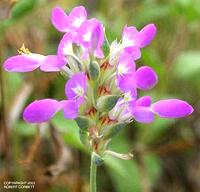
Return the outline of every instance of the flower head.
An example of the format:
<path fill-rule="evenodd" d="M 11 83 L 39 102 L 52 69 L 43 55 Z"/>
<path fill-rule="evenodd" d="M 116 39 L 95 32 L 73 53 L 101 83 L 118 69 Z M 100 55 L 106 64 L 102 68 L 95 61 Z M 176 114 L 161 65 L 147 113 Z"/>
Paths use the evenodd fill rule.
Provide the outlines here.
<path fill-rule="evenodd" d="M 29 72 L 39 68 L 43 71 L 48 72 L 53 71 L 55 72 L 60 71 L 65 78 L 65 91 L 66 99 L 60 101 L 48 98 L 34 101 L 25 108 L 23 115 L 24 120 L 29 123 L 40 123 L 50 121 L 58 111 L 63 111 L 65 119 L 75 119 L 80 129 L 80 139 L 86 138 L 87 142 L 83 142 L 88 148 L 93 150 L 100 155 L 104 155 L 109 143 L 113 136 L 129 123 L 135 121 L 142 123 L 149 123 L 153 122 L 156 115 L 162 118 L 180 118 L 189 115 L 193 112 L 193 107 L 186 102 L 178 99 L 170 99 L 162 100 L 152 103 L 151 96 L 138 97 L 138 92 L 152 89 L 158 82 L 158 77 L 155 71 L 151 67 L 147 66 L 137 67 L 137 61 L 141 56 L 141 49 L 150 44 L 154 37 L 157 31 L 154 24 L 148 24 L 139 31 L 133 26 L 125 26 L 122 34 L 122 38 L 118 43 L 116 40 L 110 44 L 106 41 L 104 41 L 106 33 L 103 25 L 97 18 L 87 19 L 87 12 L 83 6 L 79 6 L 72 9 L 68 16 L 60 7 L 53 8 L 51 19 L 54 26 L 57 30 L 65 33 L 59 43 L 57 53 L 53 55 L 46 56 L 30 52 L 24 45 L 19 51 L 19 55 L 8 58 L 4 63 L 4 70 L 11 72 Z"/>

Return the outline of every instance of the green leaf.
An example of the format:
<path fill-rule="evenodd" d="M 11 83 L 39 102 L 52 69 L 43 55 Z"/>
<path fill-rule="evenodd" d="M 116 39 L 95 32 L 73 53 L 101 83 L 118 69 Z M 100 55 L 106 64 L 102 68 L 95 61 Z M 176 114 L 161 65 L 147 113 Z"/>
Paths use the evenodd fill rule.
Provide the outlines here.
<path fill-rule="evenodd" d="M 102 134 L 104 139 L 108 139 L 111 138 L 120 132 L 127 124 L 125 123 L 118 123 L 113 125 L 107 126 L 103 129 L 101 134 L 100 135 Z"/>
<path fill-rule="evenodd" d="M 83 149 L 83 147 L 80 141 L 79 134 L 79 128 L 74 120 L 68 120 L 64 118 L 62 113 L 60 111 L 53 119 L 52 121 L 60 131 L 61 131 L 64 138 L 67 143 L 77 148 L 82 149 Z"/>
<path fill-rule="evenodd" d="M 174 70 L 177 77 L 184 79 L 194 79 L 195 75 L 197 78 L 200 72 L 200 51 L 187 51 L 189 52 L 184 52 L 180 54 L 175 62 Z"/>

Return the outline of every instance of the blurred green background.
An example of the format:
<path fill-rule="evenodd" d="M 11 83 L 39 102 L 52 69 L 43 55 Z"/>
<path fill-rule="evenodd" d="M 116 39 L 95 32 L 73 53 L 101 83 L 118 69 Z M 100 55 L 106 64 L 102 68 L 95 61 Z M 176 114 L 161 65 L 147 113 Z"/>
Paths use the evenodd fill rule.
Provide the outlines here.
<path fill-rule="evenodd" d="M 84 152 L 79 140 L 78 129 L 75 122 L 66 120 L 58 113 L 50 125 L 42 125 L 38 127 L 27 124 L 22 120 L 22 112 L 24 107 L 33 100 L 48 97 L 58 99 L 64 99 L 63 87 L 65 83 L 64 79 L 56 73 L 43 73 L 39 71 L 25 74 L 9 73 L 2 70 L 2 63 L 7 58 L 16 54 L 23 42 L 30 51 L 48 55 L 56 53 L 57 46 L 62 35 L 54 29 L 50 21 L 51 9 L 55 6 L 59 6 L 68 12 L 77 5 L 84 5 L 88 11 L 89 17 L 96 17 L 102 21 L 106 28 L 106 33 L 110 42 L 116 39 L 120 40 L 124 24 L 133 25 L 140 29 L 148 23 L 155 23 L 157 27 L 157 35 L 151 45 L 142 50 L 142 58 L 136 62 L 138 66 L 146 64 L 153 67 L 158 74 L 159 83 L 152 91 L 139 93 L 150 95 L 156 100 L 163 98 L 178 98 L 188 101 L 194 108 L 194 112 L 190 117 L 174 120 L 168 120 L 157 118 L 154 123 L 148 125 L 133 123 L 112 140 L 110 148 L 122 153 L 133 152 L 134 156 L 133 160 L 125 161 L 109 157 L 104 165 L 98 168 L 97 186 L 99 192 L 195 192 L 200 192 L 200 105 L 200 94 L 200 0 L 115 0 L 111 1 L 105 0 L 26 0 L 0 0 L 0 57 L 1 69 L 0 78 L 1 96 L 0 105 L 1 109 L 0 122 L 0 191 L 8 191 L 3 188 L 3 181 L 36 181 L 34 190 L 15 189 L 10 191 L 67 192 L 88 192 L 89 177 L 89 155 Z"/>

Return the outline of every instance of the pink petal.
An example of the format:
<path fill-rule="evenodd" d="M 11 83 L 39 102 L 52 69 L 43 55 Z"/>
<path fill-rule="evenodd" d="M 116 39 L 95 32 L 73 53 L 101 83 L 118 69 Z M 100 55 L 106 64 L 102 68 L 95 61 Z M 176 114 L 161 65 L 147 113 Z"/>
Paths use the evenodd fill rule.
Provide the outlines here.
<path fill-rule="evenodd" d="M 64 117 L 68 119 L 75 119 L 78 115 L 78 107 L 79 107 L 77 103 L 75 101 L 71 100 L 66 100 L 65 103 L 63 110 L 64 110 Z"/>
<path fill-rule="evenodd" d="M 147 25 L 139 32 L 140 36 L 140 47 L 144 47 L 148 45 L 149 45 L 154 38 L 156 34 L 157 30 L 155 25 L 153 24 L 149 24 Z"/>
<path fill-rule="evenodd" d="M 120 56 L 119 61 L 117 67 L 117 73 L 119 76 L 128 75 L 128 74 L 131 75 L 135 72 L 136 66 L 135 62 L 134 62 L 133 58 L 130 54 L 123 50 Z"/>
<path fill-rule="evenodd" d="M 95 56 L 96 57 L 101 59 L 104 58 L 104 54 L 102 50 L 100 49 L 96 49 L 94 54 Z"/>
<path fill-rule="evenodd" d="M 85 8 L 86 7 L 80 6 L 76 6 L 78 7 L 73 8 L 70 14 L 69 15 L 72 27 L 75 27 L 73 28 L 78 29 L 83 22 L 87 19 L 87 12 Z"/>
<path fill-rule="evenodd" d="M 135 83 L 138 88 L 142 90 L 147 90 L 152 88 L 157 84 L 158 78 L 156 74 L 152 68 L 147 66 L 142 66 L 144 67 L 141 67 L 136 71 L 135 76 Z"/>
<path fill-rule="evenodd" d="M 66 14 L 60 7 L 57 7 L 53 8 L 51 16 L 51 21 L 53 25 L 58 31 L 63 32 L 67 32 L 67 29 L 70 23 L 69 22 L 68 16 Z"/>
<path fill-rule="evenodd" d="M 132 75 L 126 75 L 122 77 L 118 76 L 117 75 L 116 83 L 120 90 L 124 92 L 128 92 L 132 90 L 136 90 L 135 81 L 134 76 Z"/>
<path fill-rule="evenodd" d="M 154 119 L 154 115 L 152 111 L 149 109 L 151 108 L 139 106 L 134 108 L 133 108 L 131 112 L 131 113 L 136 121 L 143 123 L 151 123 Z"/>
<path fill-rule="evenodd" d="M 41 63 L 40 70 L 47 72 L 58 71 L 60 71 L 60 69 L 63 65 L 58 59 L 57 55 L 50 55 L 46 57 Z"/>
<path fill-rule="evenodd" d="M 132 55 L 133 59 L 133 60 L 137 60 L 141 57 L 141 53 L 140 49 L 136 46 L 133 46 L 129 47 L 125 47 L 124 50 L 130 54 Z"/>
<path fill-rule="evenodd" d="M 155 103 L 151 106 L 153 111 L 154 112 L 161 117 L 168 118 L 178 118 L 183 117 L 189 115 L 193 112 L 193 109 L 191 105 L 190 105 L 186 102 L 181 100 L 175 99 L 170 99 L 166 100 L 161 100 Z"/>
<path fill-rule="evenodd" d="M 60 108 L 59 103 L 57 100 L 51 99 L 44 99 L 40 100 L 37 100 L 28 105 L 25 109 L 23 115 L 24 120 L 29 123 L 40 123 L 49 121 L 55 114 Z"/>
<path fill-rule="evenodd" d="M 26 55 L 26 54 L 14 56 L 9 58 L 5 61 L 3 65 L 5 70 L 11 72 L 28 72 L 32 71 L 36 69 L 41 65 L 41 61 L 45 59 L 45 56 L 38 54 L 31 53 Z"/>
<path fill-rule="evenodd" d="M 138 47 L 139 43 L 139 33 L 137 29 L 135 28 L 137 27 L 131 26 L 129 27 L 126 25 L 123 30 L 122 40 L 122 44 L 124 48 L 127 47 L 134 47 L 134 46 Z"/>
<path fill-rule="evenodd" d="M 139 106 L 149 107 L 151 104 L 152 100 L 150 96 L 144 96 L 140 98 L 136 101 L 136 105 Z"/>
<path fill-rule="evenodd" d="M 62 38 L 58 46 L 57 54 L 59 62 L 62 64 L 60 65 L 63 65 L 67 63 L 67 55 L 73 54 L 72 53 L 72 48 L 73 50 L 72 46 L 73 38 L 71 34 L 70 33 L 66 33 Z"/>
<path fill-rule="evenodd" d="M 68 99 L 71 100 L 77 100 L 77 101 L 80 105 L 83 101 L 86 93 L 87 80 L 87 76 L 82 72 L 80 72 L 75 74 L 67 81 L 67 82 L 65 86 L 65 93 Z M 76 91 L 77 87 L 80 91 L 81 88 L 83 92 L 82 94 L 84 95 L 78 95 L 78 93 Z"/>

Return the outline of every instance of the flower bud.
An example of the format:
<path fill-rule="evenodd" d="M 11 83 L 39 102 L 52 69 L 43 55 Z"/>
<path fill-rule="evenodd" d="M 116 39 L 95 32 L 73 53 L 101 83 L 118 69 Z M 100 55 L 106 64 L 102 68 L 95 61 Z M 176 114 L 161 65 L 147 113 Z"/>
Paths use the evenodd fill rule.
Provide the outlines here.
<path fill-rule="evenodd" d="M 120 97 L 121 96 L 113 95 L 107 95 L 100 97 L 97 101 L 97 109 L 101 112 L 107 112 L 111 110 L 116 104 L 117 102 Z"/>
<path fill-rule="evenodd" d="M 90 61 L 89 68 L 89 74 L 92 80 L 97 81 L 99 79 L 100 69 L 99 64 L 97 62 L 93 61 L 91 63 Z"/>
<path fill-rule="evenodd" d="M 105 57 L 106 56 L 109 54 L 110 50 L 110 48 L 109 44 L 107 40 L 105 40 L 102 47 Z"/>

